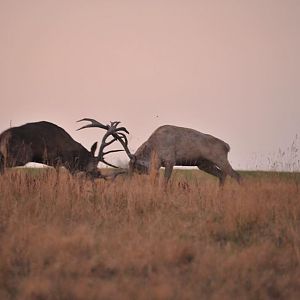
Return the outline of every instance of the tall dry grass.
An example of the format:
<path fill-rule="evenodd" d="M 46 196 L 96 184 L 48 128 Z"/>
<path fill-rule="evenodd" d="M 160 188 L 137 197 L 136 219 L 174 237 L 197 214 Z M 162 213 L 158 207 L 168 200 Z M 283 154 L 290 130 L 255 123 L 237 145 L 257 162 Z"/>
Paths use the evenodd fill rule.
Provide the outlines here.
<path fill-rule="evenodd" d="M 94 182 L 74 177 L 63 171 L 57 174 L 50 169 L 34 174 L 22 170 L 12 170 L 0 178 L 0 299 L 274 299 L 300 299 L 300 210 L 299 175 L 281 176 L 273 174 L 245 176 L 242 187 L 229 180 L 223 189 L 219 189 L 217 181 L 208 177 L 203 177 L 200 172 L 180 172 L 174 175 L 170 186 L 166 189 L 156 186 L 151 178 L 136 175 L 133 179 L 119 178 L 113 182 L 100 180 Z"/>

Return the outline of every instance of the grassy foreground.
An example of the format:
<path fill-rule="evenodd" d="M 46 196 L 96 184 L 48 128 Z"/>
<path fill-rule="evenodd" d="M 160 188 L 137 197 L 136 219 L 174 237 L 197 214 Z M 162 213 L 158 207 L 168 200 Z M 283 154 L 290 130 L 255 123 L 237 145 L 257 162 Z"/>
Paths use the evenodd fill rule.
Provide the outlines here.
<path fill-rule="evenodd" d="M 113 182 L 98 180 L 94 182 L 74 177 L 63 171 L 58 174 L 49 168 L 40 172 L 30 173 L 23 170 L 13 170 L 0 177 L 0 299 L 300 299 L 300 174 L 244 173 L 244 183 L 240 186 L 229 179 L 221 190 L 216 180 L 198 171 L 176 171 L 170 186 L 166 189 L 154 185 L 151 177 L 137 176 L 131 179 L 119 178 Z"/>

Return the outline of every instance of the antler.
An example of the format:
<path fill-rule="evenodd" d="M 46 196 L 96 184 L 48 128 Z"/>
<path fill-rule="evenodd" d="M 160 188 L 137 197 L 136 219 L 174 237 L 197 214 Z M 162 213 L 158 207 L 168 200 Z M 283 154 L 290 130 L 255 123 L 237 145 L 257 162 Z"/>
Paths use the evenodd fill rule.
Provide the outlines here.
<path fill-rule="evenodd" d="M 125 133 L 129 134 L 128 130 L 124 127 L 117 127 L 121 122 L 118 121 L 110 122 L 110 125 L 104 125 L 101 123 L 93 119 L 88 118 L 84 118 L 76 122 L 87 121 L 91 122 L 91 124 L 86 125 L 76 130 L 80 130 L 86 128 L 96 127 L 104 129 L 108 130 L 107 131 L 103 137 L 102 140 L 98 155 L 98 161 L 100 161 L 112 167 L 117 168 L 119 168 L 118 167 L 105 161 L 104 156 L 110 153 L 118 152 L 123 151 L 125 150 L 129 158 L 133 158 L 128 147 L 128 140 L 125 134 Z M 112 150 L 105 152 L 104 151 L 105 147 L 109 146 L 110 145 L 115 141 L 119 141 L 123 147 L 125 149 L 123 150 Z M 111 136 L 114 138 L 109 141 L 105 141 Z"/>
<path fill-rule="evenodd" d="M 89 118 L 83 118 L 83 119 L 76 121 L 79 122 L 85 121 L 89 121 L 92 123 L 87 125 L 86 125 L 78 129 L 77 130 L 77 131 L 85 128 L 97 127 L 101 127 L 100 128 L 108 130 L 109 128 L 109 126 L 108 125 L 104 125 L 101 123 L 93 119 Z"/>

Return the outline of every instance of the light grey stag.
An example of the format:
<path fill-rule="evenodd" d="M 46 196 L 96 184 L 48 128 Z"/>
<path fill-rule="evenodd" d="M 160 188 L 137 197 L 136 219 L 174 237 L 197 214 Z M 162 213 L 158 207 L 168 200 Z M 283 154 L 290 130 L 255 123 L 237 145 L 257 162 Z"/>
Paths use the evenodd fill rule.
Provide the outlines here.
<path fill-rule="evenodd" d="M 193 129 L 169 125 L 165 125 L 156 129 L 149 138 L 149 139 L 140 146 L 130 160 L 130 170 L 137 170 L 140 172 L 148 172 L 152 168 L 159 170 L 160 166 L 165 167 L 164 177 L 168 181 L 171 175 L 174 166 L 195 166 L 204 171 L 219 178 L 220 185 L 224 185 L 227 174 L 240 182 L 240 175 L 231 166 L 228 160 L 228 154 L 230 147 L 227 143 L 211 135 L 202 133 Z M 150 162 L 153 160 L 154 164 Z"/>
<path fill-rule="evenodd" d="M 157 172 L 161 167 L 165 167 L 165 171 L 164 176 L 167 182 L 169 180 L 174 166 L 197 166 L 199 169 L 217 177 L 221 185 L 223 185 L 228 174 L 240 183 L 240 175 L 231 166 L 228 160 L 228 154 L 230 147 L 227 143 L 211 135 L 202 133 L 193 129 L 169 125 L 164 125 L 155 130 L 146 142 L 141 145 L 133 155 L 128 148 L 128 141 L 123 131 L 128 132 L 124 127 L 111 126 L 107 133 L 112 135 L 115 140 L 119 140 L 127 154 L 130 160 L 129 165 L 129 172 L 149 173 L 152 168 Z M 100 127 L 104 125 L 92 119 L 84 119 L 93 123 L 84 127 Z M 118 125 L 119 121 L 114 123 Z"/>

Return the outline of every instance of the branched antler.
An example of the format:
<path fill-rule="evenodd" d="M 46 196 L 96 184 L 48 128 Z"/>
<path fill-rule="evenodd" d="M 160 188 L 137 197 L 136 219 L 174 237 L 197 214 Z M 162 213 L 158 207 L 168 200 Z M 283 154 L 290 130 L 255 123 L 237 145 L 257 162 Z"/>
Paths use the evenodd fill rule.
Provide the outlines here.
<path fill-rule="evenodd" d="M 128 130 L 124 127 L 119 127 L 118 129 L 118 126 L 121 122 L 118 121 L 110 122 L 110 125 L 104 125 L 101 123 L 93 119 L 89 118 L 85 118 L 78 121 L 76 122 L 87 121 L 91 122 L 91 124 L 86 125 L 76 130 L 80 130 L 86 128 L 90 128 L 94 127 L 101 128 L 107 130 L 107 131 L 104 136 L 103 136 L 98 155 L 98 161 L 100 161 L 112 167 L 117 168 L 116 166 L 105 161 L 104 156 L 108 154 L 116 152 L 125 151 L 130 159 L 131 157 L 132 159 L 132 155 L 128 147 L 128 140 L 126 134 L 129 134 Z M 104 149 L 108 146 L 115 142 L 115 141 L 119 141 L 125 150 L 111 150 L 104 152 Z M 107 141 L 107 140 L 110 136 L 114 137 L 111 140 Z"/>

